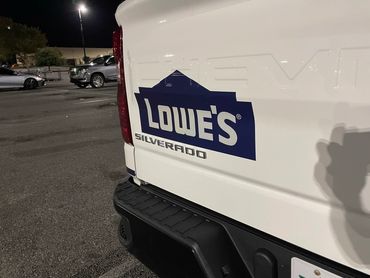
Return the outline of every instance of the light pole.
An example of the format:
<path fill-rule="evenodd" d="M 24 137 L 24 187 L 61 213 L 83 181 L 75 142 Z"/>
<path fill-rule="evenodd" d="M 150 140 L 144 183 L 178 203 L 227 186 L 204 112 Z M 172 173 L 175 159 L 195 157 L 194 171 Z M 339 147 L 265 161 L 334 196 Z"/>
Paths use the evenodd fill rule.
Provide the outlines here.
<path fill-rule="evenodd" d="M 80 24 L 81 36 L 82 40 L 83 54 L 84 54 L 83 59 L 84 63 L 87 63 L 87 59 L 85 45 L 84 31 L 83 28 L 82 13 L 88 12 L 87 11 L 87 9 L 85 5 L 84 4 L 80 4 L 78 7 L 78 11 Z"/>

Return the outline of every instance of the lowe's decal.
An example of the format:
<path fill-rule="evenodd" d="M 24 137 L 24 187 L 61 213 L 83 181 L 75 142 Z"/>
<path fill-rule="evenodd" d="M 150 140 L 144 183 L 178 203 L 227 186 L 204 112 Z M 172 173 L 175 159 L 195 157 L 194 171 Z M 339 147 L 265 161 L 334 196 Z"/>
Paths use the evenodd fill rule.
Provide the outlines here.
<path fill-rule="evenodd" d="M 209 91 L 177 70 L 170 75 L 152 88 L 139 87 L 139 94 L 135 94 L 139 106 L 142 132 L 156 136 L 215 151 L 249 159 L 256 160 L 255 145 L 255 125 L 252 104 L 249 102 L 237 102 L 235 92 L 227 92 Z"/>

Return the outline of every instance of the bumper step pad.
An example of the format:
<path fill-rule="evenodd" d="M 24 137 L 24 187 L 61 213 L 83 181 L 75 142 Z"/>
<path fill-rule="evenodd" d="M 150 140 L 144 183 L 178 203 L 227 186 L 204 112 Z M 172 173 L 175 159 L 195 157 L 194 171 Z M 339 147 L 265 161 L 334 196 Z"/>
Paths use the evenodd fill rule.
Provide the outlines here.
<path fill-rule="evenodd" d="M 135 185 L 129 182 L 117 187 L 115 198 L 115 205 L 118 212 L 128 218 L 121 222 L 121 231 L 123 235 L 122 243 L 132 251 L 141 254 L 144 250 L 149 259 L 161 258 L 166 264 L 165 268 L 172 267 L 178 273 L 176 277 L 218 277 L 223 278 L 250 277 L 241 259 L 233 245 L 224 228 L 220 225 L 179 205 Z"/>
<path fill-rule="evenodd" d="M 138 186 L 130 179 L 117 186 L 114 197 L 115 208 L 122 218 L 119 228 L 119 237 L 122 244 L 133 254 L 162 278 L 256 278 L 291 278 L 291 264 L 292 258 L 298 258 L 331 272 L 343 278 L 366 277 L 365 275 L 283 241 L 194 204 L 180 198 L 151 185 Z"/>

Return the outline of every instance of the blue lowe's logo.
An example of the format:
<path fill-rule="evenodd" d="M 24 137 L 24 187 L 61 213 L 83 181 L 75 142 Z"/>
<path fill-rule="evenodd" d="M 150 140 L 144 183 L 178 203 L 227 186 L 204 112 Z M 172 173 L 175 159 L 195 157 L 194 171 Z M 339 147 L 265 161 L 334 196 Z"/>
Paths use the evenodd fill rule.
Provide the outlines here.
<path fill-rule="evenodd" d="M 255 125 L 252 104 L 249 102 L 237 102 L 235 92 L 227 92 L 209 91 L 177 70 L 152 88 L 139 87 L 139 94 L 135 94 L 139 106 L 141 122 L 142 132 L 156 136 L 195 146 L 253 160 L 256 160 L 255 145 Z"/>

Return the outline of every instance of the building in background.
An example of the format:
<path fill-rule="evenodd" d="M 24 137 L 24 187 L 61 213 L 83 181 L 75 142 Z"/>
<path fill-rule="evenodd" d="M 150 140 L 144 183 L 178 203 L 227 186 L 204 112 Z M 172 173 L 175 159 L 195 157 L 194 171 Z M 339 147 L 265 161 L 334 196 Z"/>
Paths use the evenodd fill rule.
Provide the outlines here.
<path fill-rule="evenodd" d="M 62 54 L 64 59 L 66 59 L 68 65 L 72 65 L 81 64 L 83 63 L 83 55 L 84 57 L 83 49 L 79 47 L 55 47 L 60 50 Z M 87 57 L 91 59 L 101 55 L 108 55 L 112 54 L 112 48 L 86 48 L 86 53 Z"/>
<path fill-rule="evenodd" d="M 80 47 L 54 47 L 61 51 L 63 57 L 66 61 L 66 64 L 70 66 L 78 65 L 79 64 L 83 64 L 83 55 L 84 57 L 83 49 Z M 86 48 L 86 53 L 87 57 L 91 59 L 103 55 L 111 55 L 113 51 L 112 52 L 112 48 Z M 25 65 L 21 63 L 19 58 L 17 55 L 17 65 L 15 66 L 22 67 L 31 67 L 35 65 L 35 54 L 28 54 L 26 58 L 26 63 Z"/>

